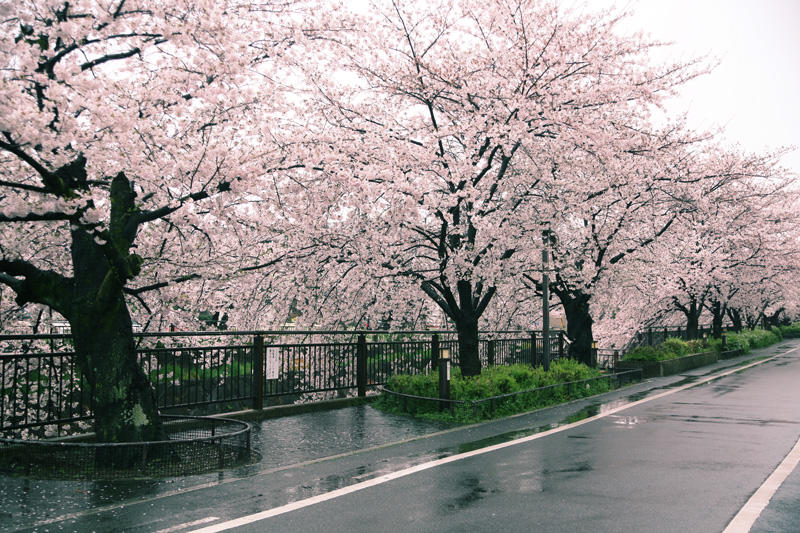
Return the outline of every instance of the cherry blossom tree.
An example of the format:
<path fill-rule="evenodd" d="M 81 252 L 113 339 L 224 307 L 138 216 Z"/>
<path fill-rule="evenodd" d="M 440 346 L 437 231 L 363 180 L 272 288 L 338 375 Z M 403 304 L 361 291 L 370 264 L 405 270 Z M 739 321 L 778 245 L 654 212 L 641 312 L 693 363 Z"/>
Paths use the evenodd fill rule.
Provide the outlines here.
<path fill-rule="evenodd" d="M 647 55 L 653 45 L 640 36 L 622 37 L 615 34 L 619 13 L 574 13 L 548 2 L 463 1 L 453 2 L 377 2 L 367 14 L 340 13 L 336 24 L 353 28 L 318 54 L 330 59 L 308 75 L 317 92 L 307 96 L 322 118 L 313 127 L 320 148 L 319 165 L 330 178 L 326 195 L 326 213 L 315 210 L 314 217 L 323 217 L 316 240 L 331 244 L 323 254 L 337 279 L 404 277 L 431 299 L 452 320 L 458 332 L 462 371 L 466 376 L 480 373 L 476 339 L 480 319 L 503 283 L 519 286 L 520 276 L 538 261 L 544 225 L 551 217 L 547 204 L 552 198 L 541 191 L 557 188 L 561 181 L 590 182 L 592 177 L 569 173 L 574 152 L 596 150 L 604 158 L 626 149 L 629 126 L 641 129 L 650 107 L 677 84 L 698 74 L 694 64 L 651 66 Z"/>
<path fill-rule="evenodd" d="M 796 193 L 792 189 L 793 178 L 778 166 L 780 154 L 746 155 L 714 146 L 706 146 L 706 160 L 700 163 L 712 178 L 702 194 L 676 225 L 670 237 L 657 245 L 649 267 L 668 285 L 674 285 L 669 306 L 685 316 L 688 337 L 696 338 L 701 317 L 705 311 L 711 315 L 714 336 L 719 336 L 730 304 L 740 292 L 744 294 L 754 290 L 766 294 L 770 285 L 777 287 L 787 279 L 783 274 L 794 272 L 797 256 L 795 218 L 785 214 L 792 212 L 797 202 Z M 732 308 L 733 317 L 739 312 Z"/>
<path fill-rule="evenodd" d="M 129 305 L 149 311 L 148 295 L 159 290 L 176 295 L 187 292 L 195 302 L 203 291 L 215 296 L 208 284 L 228 273 L 269 264 L 262 247 L 254 247 L 255 225 L 236 222 L 258 212 L 262 224 L 269 224 L 266 195 L 253 182 L 281 158 L 272 127 L 284 108 L 274 72 L 281 54 L 300 36 L 288 2 L 256 4 L 221 1 L 93 1 L 24 0 L 2 3 L 0 128 L 0 282 L 14 291 L 17 304 L 44 304 L 70 321 L 80 369 L 90 384 L 96 408 L 95 431 L 101 441 L 125 441 L 161 438 L 162 433 L 150 384 L 136 362 Z M 183 306 L 178 298 L 168 308 Z"/>

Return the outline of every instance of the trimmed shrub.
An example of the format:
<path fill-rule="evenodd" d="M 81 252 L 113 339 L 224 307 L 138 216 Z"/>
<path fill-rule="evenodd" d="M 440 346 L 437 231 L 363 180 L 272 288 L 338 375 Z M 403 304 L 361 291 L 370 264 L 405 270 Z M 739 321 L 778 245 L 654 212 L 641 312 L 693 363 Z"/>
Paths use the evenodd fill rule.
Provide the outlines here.
<path fill-rule="evenodd" d="M 678 338 L 670 337 L 665 340 L 662 344 L 664 351 L 670 354 L 675 354 L 675 357 L 679 357 L 690 353 L 688 343 Z"/>
<path fill-rule="evenodd" d="M 623 359 L 626 360 L 649 361 L 658 361 L 666 358 L 666 353 L 657 346 L 640 346 L 629 352 L 624 355 Z"/>
<path fill-rule="evenodd" d="M 649 361 L 657 361 L 676 358 L 693 353 L 698 353 L 705 350 L 702 347 L 702 341 L 690 341 L 694 344 L 691 344 L 678 338 L 670 337 L 657 346 L 641 346 L 624 355 L 624 360 Z M 699 342 L 700 350 L 693 350 Z"/>
<path fill-rule="evenodd" d="M 715 339 L 711 339 L 709 342 L 709 346 L 704 346 L 702 339 L 695 339 L 686 341 L 688 352 L 686 353 L 690 354 L 701 353 L 705 351 L 710 351 L 711 342 Z"/>
<path fill-rule="evenodd" d="M 781 340 L 774 332 L 761 329 L 745 330 L 740 333 L 730 333 L 727 337 L 728 350 L 740 349 L 745 353 L 749 353 L 751 349 L 763 348 L 779 342 Z"/>
<path fill-rule="evenodd" d="M 455 409 L 452 415 L 446 410 L 439 413 L 438 402 L 405 398 L 384 394 L 372 405 L 387 412 L 408 413 L 423 418 L 457 422 L 469 422 L 509 415 L 563 402 L 571 398 L 582 397 L 610 390 L 611 386 L 608 380 L 596 380 L 569 386 L 564 384 L 599 377 L 603 373 L 574 360 L 562 359 L 551 363 L 549 372 L 545 372 L 542 368 L 521 364 L 506 366 L 492 366 L 483 370 L 480 375 L 468 378 L 462 377 L 458 368 L 452 368 L 450 388 L 451 399 L 464 401 L 479 400 L 544 387 L 553 386 L 547 389 L 495 400 L 477 405 L 474 412 L 471 406 Z M 386 385 L 387 389 L 404 394 L 434 398 L 438 398 L 438 371 L 425 375 L 397 375 L 390 378 Z"/>
<path fill-rule="evenodd" d="M 800 338 L 800 323 L 795 323 L 785 326 L 780 326 L 779 329 L 784 339 L 785 338 Z"/>

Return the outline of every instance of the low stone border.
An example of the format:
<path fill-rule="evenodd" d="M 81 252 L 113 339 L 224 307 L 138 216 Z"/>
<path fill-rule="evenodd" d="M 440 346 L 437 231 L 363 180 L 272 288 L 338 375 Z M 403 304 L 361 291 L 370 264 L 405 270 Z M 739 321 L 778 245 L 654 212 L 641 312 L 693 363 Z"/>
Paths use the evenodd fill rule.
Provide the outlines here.
<path fill-rule="evenodd" d="M 255 458 L 250 445 L 251 427 L 248 423 L 227 418 L 191 416 L 160 415 L 169 440 L 144 442 L 112 443 L 91 442 L 93 435 L 89 434 L 59 440 L 0 438 L 0 471 L 10 474 L 49 479 L 92 479 L 149 478 L 181 476 L 207 472 L 250 462 Z"/>

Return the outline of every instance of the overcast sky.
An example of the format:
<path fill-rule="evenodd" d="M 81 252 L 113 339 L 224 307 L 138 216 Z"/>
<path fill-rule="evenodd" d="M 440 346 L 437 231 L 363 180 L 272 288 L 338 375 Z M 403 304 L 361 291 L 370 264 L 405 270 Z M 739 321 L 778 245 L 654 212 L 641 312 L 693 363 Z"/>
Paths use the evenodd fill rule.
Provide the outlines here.
<path fill-rule="evenodd" d="M 658 40 L 675 41 L 674 48 L 679 57 L 711 54 L 720 62 L 713 72 L 687 84 L 680 100 L 674 103 L 676 110 L 687 110 L 689 126 L 703 129 L 719 125 L 725 127 L 725 141 L 740 144 L 745 150 L 758 152 L 790 145 L 800 145 L 800 0 L 585 0 L 590 7 L 614 4 L 633 9 L 634 15 L 628 23 L 649 33 Z M 800 175 L 800 149 L 783 158 L 784 165 Z"/>

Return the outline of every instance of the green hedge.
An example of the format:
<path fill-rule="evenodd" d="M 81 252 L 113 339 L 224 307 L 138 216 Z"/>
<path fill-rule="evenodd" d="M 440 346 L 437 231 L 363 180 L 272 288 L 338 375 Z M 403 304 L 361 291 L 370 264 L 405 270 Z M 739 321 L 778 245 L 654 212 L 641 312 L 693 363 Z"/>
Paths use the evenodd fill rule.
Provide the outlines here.
<path fill-rule="evenodd" d="M 741 349 L 743 353 L 748 353 L 753 349 L 766 347 L 776 343 L 783 339 L 782 334 L 776 327 L 771 330 L 766 330 L 758 328 L 753 330 L 744 330 L 739 333 L 727 333 L 727 350 Z M 709 344 L 719 351 L 721 350 L 721 339 L 715 339 Z"/>
<path fill-rule="evenodd" d="M 669 337 L 662 343 L 656 346 L 640 346 L 624 355 L 624 360 L 645 361 L 656 361 L 672 359 L 695 353 L 699 353 L 708 350 L 703 345 L 702 340 L 695 340 L 685 341 L 681 339 L 673 337 Z"/>
<path fill-rule="evenodd" d="M 781 326 L 777 329 L 781 332 L 783 338 L 800 338 L 800 323 L 794 323 L 787 326 Z"/>
<path fill-rule="evenodd" d="M 676 338 L 668 338 L 666 341 L 656 346 L 645 346 L 639 347 L 624 355 L 624 360 L 648 361 L 657 361 L 671 359 L 705 351 L 721 351 L 721 339 L 710 339 L 704 348 L 702 340 L 694 340 L 686 341 Z M 750 330 L 744 330 L 740 333 L 727 333 L 727 350 L 740 350 L 744 353 L 749 353 L 750 350 L 769 346 L 786 338 L 800 337 L 800 325 L 774 327 L 769 330 L 760 329 Z"/>
<path fill-rule="evenodd" d="M 552 362 L 547 373 L 540 367 L 535 368 L 527 365 L 494 366 L 484 369 L 479 376 L 467 378 L 462 376 L 458 367 L 451 370 L 451 399 L 465 401 L 476 400 L 553 385 L 555 386 L 545 390 L 515 396 L 510 398 L 479 404 L 474 411 L 471 405 L 454 407 L 452 415 L 448 410 L 440 412 L 437 401 L 404 399 L 386 393 L 372 405 L 384 411 L 398 413 L 408 413 L 421 418 L 458 422 L 469 422 L 509 415 L 563 402 L 576 397 L 582 397 L 607 391 L 611 388 L 609 380 L 595 380 L 573 386 L 561 385 L 569 382 L 580 381 L 601 376 L 602 372 L 572 360 L 565 359 Z M 438 371 L 425 375 L 395 375 L 388 381 L 386 388 L 399 393 L 430 398 L 438 398 Z"/>

